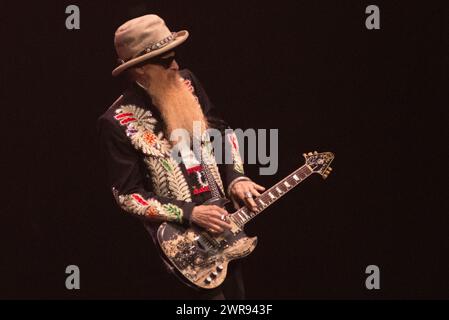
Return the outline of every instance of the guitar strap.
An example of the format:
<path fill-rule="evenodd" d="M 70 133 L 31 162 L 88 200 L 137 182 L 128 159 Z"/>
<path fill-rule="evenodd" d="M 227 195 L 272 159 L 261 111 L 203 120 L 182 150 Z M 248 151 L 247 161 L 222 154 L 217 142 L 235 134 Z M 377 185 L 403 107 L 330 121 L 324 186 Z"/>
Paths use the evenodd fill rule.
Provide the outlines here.
<path fill-rule="evenodd" d="M 224 197 L 221 192 L 217 185 L 217 184 L 212 174 L 211 173 L 208 165 L 204 163 L 203 158 L 201 158 L 201 164 L 203 168 L 205 175 L 207 181 L 210 187 L 211 193 L 213 198 L 219 198 Z"/>
<path fill-rule="evenodd" d="M 209 164 L 204 162 L 204 154 L 209 151 L 206 145 L 206 144 L 211 142 L 207 141 L 209 142 L 204 143 L 204 145 L 200 142 L 195 142 L 198 144 L 193 146 L 193 150 L 196 158 L 199 159 L 207 182 L 209 186 L 211 192 L 212 198 L 225 198 L 225 194 L 222 194 L 221 190 L 218 186 L 213 175 L 210 171 Z M 198 155 L 198 149 L 201 149 L 201 155 Z M 213 153 L 211 156 L 214 157 Z"/>

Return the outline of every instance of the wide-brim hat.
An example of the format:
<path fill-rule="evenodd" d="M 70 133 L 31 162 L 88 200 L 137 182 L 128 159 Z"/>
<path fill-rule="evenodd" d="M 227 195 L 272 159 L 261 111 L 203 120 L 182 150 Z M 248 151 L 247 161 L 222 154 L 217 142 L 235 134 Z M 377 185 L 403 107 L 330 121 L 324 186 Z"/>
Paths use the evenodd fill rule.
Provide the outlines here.
<path fill-rule="evenodd" d="M 117 76 L 134 65 L 161 54 L 168 51 L 181 44 L 188 38 L 189 34 L 187 30 L 183 30 L 176 32 L 171 32 L 166 25 L 163 19 L 156 15 L 152 14 L 139 17 L 128 21 L 118 28 L 115 34 L 114 43 L 118 58 L 119 66 L 112 71 L 112 76 Z"/>

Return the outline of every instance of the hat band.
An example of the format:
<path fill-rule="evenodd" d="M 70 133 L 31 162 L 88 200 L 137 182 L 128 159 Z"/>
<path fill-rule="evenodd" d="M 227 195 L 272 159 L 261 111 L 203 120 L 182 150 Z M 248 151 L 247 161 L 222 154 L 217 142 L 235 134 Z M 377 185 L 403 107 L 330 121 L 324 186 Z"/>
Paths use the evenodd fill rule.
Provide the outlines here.
<path fill-rule="evenodd" d="M 173 31 L 170 35 L 155 43 L 150 44 L 150 45 L 140 52 L 130 58 L 126 59 L 127 60 L 119 59 L 118 60 L 118 64 L 123 64 L 129 61 L 134 59 L 151 52 L 152 51 L 160 49 L 166 46 L 170 43 L 174 41 L 176 38 L 177 33 Z"/>

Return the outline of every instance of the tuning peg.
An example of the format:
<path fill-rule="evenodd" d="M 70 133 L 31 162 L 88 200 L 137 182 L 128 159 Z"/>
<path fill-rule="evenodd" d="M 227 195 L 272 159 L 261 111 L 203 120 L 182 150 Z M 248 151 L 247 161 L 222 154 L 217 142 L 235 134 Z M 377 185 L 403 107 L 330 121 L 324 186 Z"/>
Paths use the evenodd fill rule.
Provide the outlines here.
<path fill-rule="evenodd" d="M 317 155 L 319 153 L 316 151 L 314 151 L 314 155 Z"/>
<path fill-rule="evenodd" d="M 330 167 L 327 168 L 329 169 L 327 170 L 332 171 L 332 168 Z"/>
<path fill-rule="evenodd" d="M 325 179 L 329 176 L 326 174 L 321 175 L 323 176 L 323 179 Z"/>

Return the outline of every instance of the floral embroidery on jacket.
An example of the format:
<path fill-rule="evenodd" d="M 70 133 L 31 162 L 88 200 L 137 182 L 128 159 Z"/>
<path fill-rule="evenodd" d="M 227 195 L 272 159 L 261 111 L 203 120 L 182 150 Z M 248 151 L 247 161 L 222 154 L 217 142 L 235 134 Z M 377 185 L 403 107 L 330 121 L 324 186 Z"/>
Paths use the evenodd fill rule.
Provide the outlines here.
<path fill-rule="evenodd" d="M 130 135 L 134 134 L 138 130 L 144 129 L 146 130 L 153 131 L 157 122 L 152 116 L 151 112 L 138 107 L 134 105 L 123 105 L 114 112 L 116 112 L 115 119 L 119 120 L 121 125 L 126 125 L 128 130 L 126 134 Z"/>
<path fill-rule="evenodd" d="M 150 111 L 139 108 L 134 105 L 125 105 L 117 109 L 116 112 L 115 119 L 119 120 L 120 124 L 127 127 L 126 132 L 127 136 L 131 139 L 133 146 L 141 150 L 145 155 L 164 156 L 169 155 L 170 149 L 170 144 L 163 136 L 162 132 L 156 135 L 154 131 L 157 121 L 152 115 Z"/>
<path fill-rule="evenodd" d="M 177 206 L 173 204 L 166 204 L 162 205 L 159 201 L 151 198 L 146 200 L 141 195 L 133 193 L 135 194 L 121 195 L 118 197 L 120 206 L 125 210 L 136 214 L 153 218 L 158 219 L 169 221 L 174 221 L 182 223 L 183 210 Z"/>
<path fill-rule="evenodd" d="M 161 158 L 160 161 L 162 165 L 166 171 L 166 175 L 168 183 L 168 188 L 173 195 L 174 195 L 176 199 L 185 201 L 190 202 L 192 201 L 190 192 L 189 187 L 181 170 L 178 163 L 174 159 L 170 157 L 171 158 Z"/>
<path fill-rule="evenodd" d="M 140 150 L 146 155 L 144 161 L 150 172 L 155 194 L 188 202 L 192 201 L 190 191 L 186 180 L 179 165 L 171 156 L 171 145 L 164 137 L 162 131 L 157 134 L 153 132 L 158 121 L 152 116 L 151 112 L 137 107 L 133 105 L 125 105 L 116 110 L 116 114 L 115 118 L 119 121 L 121 125 L 126 126 L 127 135 L 136 149 Z"/>

